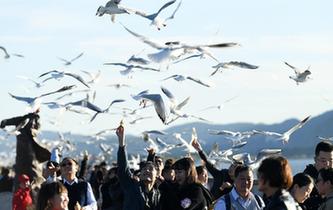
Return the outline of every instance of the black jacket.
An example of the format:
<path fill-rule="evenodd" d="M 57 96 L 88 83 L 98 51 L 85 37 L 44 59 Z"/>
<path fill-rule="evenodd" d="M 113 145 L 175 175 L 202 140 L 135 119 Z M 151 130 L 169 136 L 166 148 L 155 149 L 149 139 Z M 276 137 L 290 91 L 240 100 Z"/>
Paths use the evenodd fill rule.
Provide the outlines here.
<path fill-rule="evenodd" d="M 147 192 L 143 183 L 137 181 L 132 178 L 132 173 L 131 173 L 127 163 L 127 155 L 125 147 L 119 147 L 118 152 L 118 175 L 120 183 L 124 193 L 124 197 L 123 210 L 160 210 L 160 204 L 159 200 L 160 198 L 160 194 L 159 190 L 154 188 L 149 192 Z"/>
<path fill-rule="evenodd" d="M 303 204 L 307 210 L 314 210 L 318 209 L 321 204 L 326 200 L 320 196 L 316 188 L 317 187 L 314 187 L 310 195 L 310 196 Z M 314 165 L 313 164 L 309 164 L 308 166 L 307 164 L 305 171 L 304 169 L 304 173 L 308 174 L 310 176 L 315 180 L 316 180 L 318 176 L 318 172 Z"/>
<path fill-rule="evenodd" d="M 233 185 L 233 181 L 229 175 L 228 170 L 229 169 L 222 169 L 220 170 L 215 167 L 210 161 L 208 161 L 206 154 L 202 151 L 199 152 L 200 157 L 205 163 L 205 165 L 208 171 L 213 177 L 213 183 L 212 187 L 210 191 L 212 195 L 213 200 L 215 200 L 224 195 L 230 192 L 232 188 L 227 188 L 222 191 L 221 192 L 220 188 L 224 182 L 228 182 Z"/>
<path fill-rule="evenodd" d="M 114 178 L 103 184 L 102 183 L 101 190 L 101 195 L 103 199 L 102 205 L 101 208 L 102 210 L 106 210 L 110 209 L 115 210 L 121 210 L 123 209 L 123 205 L 124 195 L 119 182 L 118 178 L 114 177 L 116 178 Z"/>
<path fill-rule="evenodd" d="M 270 197 L 265 200 L 266 204 L 264 210 L 301 210 L 301 208 L 288 191 L 284 190 L 278 190 L 274 195 Z"/>

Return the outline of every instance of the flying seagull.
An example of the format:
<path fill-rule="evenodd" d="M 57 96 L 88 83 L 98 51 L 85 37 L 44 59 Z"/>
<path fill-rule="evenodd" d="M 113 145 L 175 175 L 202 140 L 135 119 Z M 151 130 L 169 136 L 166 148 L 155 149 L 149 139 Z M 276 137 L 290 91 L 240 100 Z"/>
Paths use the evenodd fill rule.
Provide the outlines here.
<path fill-rule="evenodd" d="M 175 14 L 178 10 L 180 6 L 180 3 L 177 7 L 171 16 L 164 20 L 163 19 L 159 17 L 159 14 L 165 9 L 176 2 L 176 0 L 172 0 L 163 5 L 156 13 L 150 14 L 146 14 L 145 12 L 139 11 L 135 11 L 135 15 L 136 14 L 145 18 L 151 21 L 151 25 L 152 25 L 156 26 L 159 31 L 161 28 L 166 26 L 166 21 L 174 18 Z"/>
<path fill-rule="evenodd" d="M 125 67 L 126 69 L 119 72 L 123 75 L 126 75 L 134 71 L 132 70 L 135 68 L 143 70 L 146 70 L 159 72 L 161 70 L 157 69 L 148 67 L 144 67 L 139 65 L 134 65 L 122 63 L 104 63 L 104 65 L 113 65 Z"/>
<path fill-rule="evenodd" d="M 288 143 L 289 141 L 290 135 L 294 133 L 294 132 L 302 127 L 310 118 L 310 116 L 307 117 L 291 128 L 287 131 L 283 133 L 280 133 L 267 131 L 253 130 L 253 132 L 267 136 L 271 136 L 277 139 L 278 140 L 282 140 L 283 144 Z"/>
<path fill-rule="evenodd" d="M 111 19 L 113 23 L 115 20 L 115 15 L 118 14 L 129 14 L 134 12 L 130 9 L 123 7 L 119 5 L 121 1 L 122 0 L 111 0 L 107 2 L 105 6 L 100 6 L 97 10 L 96 15 L 100 16 L 100 17 L 104 15 L 104 14 L 108 14 L 111 15 Z"/>
<path fill-rule="evenodd" d="M 302 83 L 306 81 L 307 81 L 308 78 L 309 80 L 309 76 L 311 73 L 309 69 L 310 69 L 310 66 L 304 71 L 303 72 L 298 69 L 295 67 L 291 65 L 286 62 L 283 62 L 292 69 L 294 70 L 295 76 L 289 76 L 289 78 L 295 81 L 297 85 L 300 83 Z"/>
<path fill-rule="evenodd" d="M 74 58 L 70 60 L 67 60 L 63 58 L 59 58 L 58 56 L 58 60 L 59 59 L 65 63 L 63 64 L 67 66 L 72 64 L 72 62 L 73 62 L 82 56 L 84 53 L 83 52 L 79 54 L 79 55 Z"/>
<path fill-rule="evenodd" d="M 43 77 L 50 74 L 51 76 L 43 80 L 42 83 L 43 83 L 51 79 L 56 79 L 58 80 L 64 77 L 64 76 L 68 76 L 72 77 L 80 82 L 87 87 L 90 88 L 90 86 L 84 80 L 81 76 L 67 71 L 63 71 L 53 70 L 52 71 L 46 72 L 40 75 L 39 78 Z"/>
<path fill-rule="evenodd" d="M 4 52 L 5 55 L 4 56 L 5 59 L 9 59 L 10 57 L 10 55 L 7 51 L 5 47 L 1 46 L 0 45 L 0 49 Z M 25 57 L 21 54 L 14 53 L 10 54 L 13 55 L 17 57 L 23 58 Z"/>
<path fill-rule="evenodd" d="M 212 67 L 216 69 L 211 73 L 210 77 L 211 76 L 212 76 L 216 74 L 221 68 L 223 69 L 227 69 L 233 67 L 237 67 L 245 69 L 257 69 L 259 66 L 254 65 L 246 63 L 247 62 L 231 61 L 229 62 L 223 62 L 216 64 L 218 65 L 216 65 Z"/>
<path fill-rule="evenodd" d="M 170 79 L 173 79 L 180 82 L 180 81 L 189 80 L 190 80 L 199 84 L 206 87 L 212 87 L 212 84 L 208 83 L 196 78 L 194 78 L 191 76 L 186 76 L 178 74 L 173 74 L 175 75 L 172 75 L 162 80 L 163 81 Z"/>
<path fill-rule="evenodd" d="M 167 119 L 167 113 L 164 102 L 160 94 L 142 94 L 139 96 L 143 99 L 149 100 L 149 101 L 153 102 L 155 110 L 157 114 L 163 123 L 165 124 Z"/>

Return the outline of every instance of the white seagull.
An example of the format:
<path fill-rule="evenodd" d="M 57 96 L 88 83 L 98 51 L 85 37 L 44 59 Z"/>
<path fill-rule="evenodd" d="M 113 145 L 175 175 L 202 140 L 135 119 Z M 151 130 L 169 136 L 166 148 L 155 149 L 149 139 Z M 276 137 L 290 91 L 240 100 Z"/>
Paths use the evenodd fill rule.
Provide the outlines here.
<path fill-rule="evenodd" d="M 155 110 L 157 114 L 163 123 L 165 124 L 167 119 L 167 112 L 163 99 L 160 94 L 142 94 L 139 96 L 143 99 L 149 100 L 149 101 L 153 102 Z"/>
<path fill-rule="evenodd" d="M 126 69 L 119 72 L 123 75 L 127 75 L 132 72 L 133 72 L 134 67 L 135 68 L 143 70 L 146 70 L 159 72 L 161 70 L 157 69 L 148 67 L 144 67 L 139 65 L 134 65 L 122 63 L 104 63 L 104 65 L 113 65 L 125 67 Z"/>
<path fill-rule="evenodd" d="M 120 6 L 119 3 L 122 1 L 120 0 L 111 0 L 107 2 L 105 6 L 101 6 L 97 9 L 96 14 L 97 15 L 101 17 L 102 16 L 105 14 L 107 14 L 111 15 L 111 19 L 113 23 L 115 20 L 115 15 L 118 14 L 129 14 L 134 12 L 131 9 Z"/>
<path fill-rule="evenodd" d="M 144 12 L 140 11 L 135 11 L 135 15 L 136 14 L 145 18 L 146 18 L 151 21 L 151 25 L 152 25 L 156 26 L 159 31 L 161 28 L 166 26 L 166 21 L 174 18 L 175 14 L 178 10 L 181 4 L 181 2 L 179 3 L 177 7 L 174 11 L 172 15 L 164 20 L 163 19 L 159 17 L 160 12 L 176 2 L 176 0 L 172 0 L 163 5 L 156 13 L 150 14 L 149 15 Z"/>
<path fill-rule="evenodd" d="M 295 67 L 291 65 L 286 62 L 283 62 L 292 69 L 294 70 L 295 76 L 289 76 L 289 78 L 295 81 L 297 85 L 300 83 L 302 83 L 308 80 L 311 73 L 309 69 L 310 69 L 310 66 L 304 71 L 303 72 L 298 69 Z"/>
<path fill-rule="evenodd" d="M 69 60 L 62 58 L 58 57 L 58 59 L 59 59 L 65 63 L 63 64 L 67 66 L 72 64 L 72 62 L 73 62 L 82 56 L 84 53 L 83 52 L 81 53 L 77 56 L 70 60 Z"/>
<path fill-rule="evenodd" d="M 280 133 L 267 131 L 253 130 L 253 132 L 267 136 L 271 136 L 277 139 L 278 140 L 282 140 L 283 144 L 288 143 L 289 141 L 290 135 L 294 133 L 294 132 L 302 127 L 310 118 L 310 116 L 307 117 L 291 128 L 287 131 L 283 133 Z"/>
<path fill-rule="evenodd" d="M 87 87 L 90 88 L 90 86 L 84 80 L 81 76 L 67 71 L 63 71 L 53 70 L 52 71 L 46 72 L 40 75 L 39 78 L 43 77 L 50 74 L 51 76 L 43 80 L 42 83 L 43 83 L 51 79 L 55 79 L 58 80 L 64 77 L 64 76 L 68 76 L 72 77 L 80 82 Z"/>
<path fill-rule="evenodd" d="M 237 67 L 245 69 L 257 69 L 259 66 L 254 65 L 246 63 L 246 62 L 231 61 L 229 62 L 222 62 L 217 64 L 217 65 L 211 67 L 216 69 L 211 73 L 210 77 L 211 76 L 212 76 L 217 73 L 220 69 L 220 68 L 225 69 L 227 69 L 233 67 Z"/>
<path fill-rule="evenodd" d="M 180 82 L 181 81 L 183 81 L 187 79 L 197 83 L 203 86 L 207 87 L 211 87 L 214 85 L 208 82 L 205 82 L 199 79 L 195 78 L 194 78 L 191 76 L 186 76 L 178 74 L 173 74 L 175 75 L 172 75 L 162 80 L 163 81 L 167 80 L 172 78 L 173 79 Z"/>

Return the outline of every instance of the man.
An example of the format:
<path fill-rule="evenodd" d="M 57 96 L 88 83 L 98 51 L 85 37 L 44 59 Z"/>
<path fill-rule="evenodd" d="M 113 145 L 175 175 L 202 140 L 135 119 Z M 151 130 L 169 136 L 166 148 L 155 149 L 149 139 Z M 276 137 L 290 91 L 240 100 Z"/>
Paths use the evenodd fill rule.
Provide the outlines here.
<path fill-rule="evenodd" d="M 235 175 L 234 186 L 231 191 L 231 192 L 226 194 L 219 199 L 216 204 L 214 210 L 231 210 L 229 209 L 238 210 L 244 210 L 248 209 L 255 210 L 264 209 L 264 203 L 262 199 L 257 195 L 256 195 L 251 192 L 253 185 L 253 173 L 251 169 L 247 166 L 238 166 L 235 170 Z"/>
<path fill-rule="evenodd" d="M 16 147 L 15 173 L 16 175 L 14 185 L 14 190 L 16 190 L 19 186 L 18 178 L 17 175 L 24 174 L 28 175 L 32 180 L 30 181 L 34 183 L 34 186 L 39 187 L 40 184 L 44 182 L 44 178 L 42 176 L 42 163 L 49 160 L 51 153 L 45 148 L 38 144 L 37 139 L 36 141 L 37 132 L 40 127 L 38 111 L 22 116 L 9 119 L 2 120 L 0 124 L 0 128 L 3 128 L 7 126 L 14 125 L 20 134 L 16 136 L 17 140 Z"/>
<path fill-rule="evenodd" d="M 306 166 L 306 168 L 303 172 L 309 175 L 315 180 L 317 179 L 319 171 L 324 168 L 333 168 L 333 145 L 331 142 L 327 141 L 323 141 L 318 143 L 315 149 L 315 151 L 314 164 L 310 164 Z M 310 196 L 306 201 L 305 199 L 304 206 L 305 206 L 307 210 L 314 210 L 318 209 L 320 205 L 324 202 L 324 200 L 319 194 L 315 186 L 312 191 Z"/>
<path fill-rule="evenodd" d="M 69 199 L 68 208 L 70 210 L 75 210 L 79 209 L 86 210 L 97 210 L 97 203 L 95 198 L 90 184 L 86 181 L 80 180 L 76 177 L 79 167 L 77 161 L 69 157 L 67 157 L 62 160 L 60 166 L 62 182 L 68 190 L 68 195 Z"/>
<path fill-rule="evenodd" d="M 154 188 L 155 183 L 157 175 L 157 171 L 153 162 L 147 161 L 142 167 L 140 171 L 140 180 L 138 181 L 132 178 L 132 174 L 128 166 L 127 160 L 127 156 L 124 131 L 124 128 L 121 124 L 116 131 L 117 137 L 118 135 L 119 147 L 117 156 L 118 160 L 118 175 L 120 183 L 124 191 L 124 198 L 123 209 L 134 210 L 157 210 L 161 208 L 159 207 L 160 201 L 160 195 L 159 190 Z"/>
<path fill-rule="evenodd" d="M 333 169 L 331 168 L 327 168 L 329 169 L 321 169 L 318 176 L 316 185 L 317 187 L 318 193 L 324 197 L 325 197 L 325 202 L 323 202 L 319 208 L 319 210 L 332 210 L 333 208 Z"/>

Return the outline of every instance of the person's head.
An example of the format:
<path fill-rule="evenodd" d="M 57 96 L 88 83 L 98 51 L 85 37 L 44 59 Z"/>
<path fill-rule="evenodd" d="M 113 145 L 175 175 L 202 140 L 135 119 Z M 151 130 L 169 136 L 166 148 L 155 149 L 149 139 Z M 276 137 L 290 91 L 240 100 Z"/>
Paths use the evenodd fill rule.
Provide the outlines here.
<path fill-rule="evenodd" d="M 41 187 L 39 191 L 37 199 L 36 210 L 68 210 L 68 201 L 69 203 L 68 193 L 66 187 L 60 182 L 53 182 L 49 183 L 44 183 Z"/>
<path fill-rule="evenodd" d="M 303 203 L 310 195 L 314 186 L 314 182 L 312 178 L 308 175 L 304 173 L 297 173 L 293 178 L 293 182 L 291 187 L 289 191 L 290 191 L 291 194 L 298 203 Z"/>
<path fill-rule="evenodd" d="M 164 163 L 162 158 L 159 156 L 155 156 L 154 160 L 158 174 L 159 175 L 161 175 L 162 171 L 164 167 Z"/>
<path fill-rule="evenodd" d="M 106 176 L 106 180 L 111 180 L 115 178 L 117 178 L 118 167 L 113 167 L 109 169 Z"/>
<path fill-rule="evenodd" d="M 315 167 L 317 170 L 318 171 L 322 169 L 323 168 L 333 168 L 333 145 L 331 142 L 327 141 L 322 141 L 318 143 L 315 150 L 315 155 L 314 159 L 315 163 Z"/>
<path fill-rule="evenodd" d="M 228 173 L 231 179 L 234 180 L 235 178 L 235 169 L 239 166 L 243 165 L 243 163 L 238 161 L 234 161 L 229 167 L 228 169 Z"/>
<path fill-rule="evenodd" d="M 178 184 L 181 185 L 191 184 L 192 183 L 197 182 L 197 173 L 193 159 L 190 157 L 185 157 L 178 160 L 174 163 L 173 167 L 175 171 L 175 179 Z"/>
<path fill-rule="evenodd" d="M 175 179 L 175 172 L 172 166 L 168 165 L 167 167 L 166 165 L 162 171 L 162 177 L 163 177 L 165 181 L 173 182 Z"/>
<path fill-rule="evenodd" d="M 30 184 L 30 180 L 29 176 L 25 174 L 22 174 L 18 176 L 19 183 L 19 187 L 23 189 L 29 188 Z"/>
<path fill-rule="evenodd" d="M 244 165 L 240 165 L 236 167 L 235 171 L 235 175 L 234 186 L 236 190 L 242 197 L 247 198 L 250 193 L 253 186 L 253 180 L 254 180 L 253 176 L 253 172 L 250 167 Z"/>
<path fill-rule="evenodd" d="M 198 177 L 197 176 L 198 182 L 199 182 L 203 185 L 207 184 L 208 182 L 208 172 L 205 166 L 197 166 L 196 169 Z"/>
<path fill-rule="evenodd" d="M 258 189 L 263 192 L 268 196 L 270 196 L 270 192 L 280 189 L 289 189 L 292 184 L 292 172 L 291 168 L 287 159 L 281 156 L 272 156 L 274 157 L 270 157 L 263 160 L 258 169 Z"/>
<path fill-rule="evenodd" d="M 331 168 L 324 168 L 320 170 L 316 181 L 316 187 L 320 195 L 326 196 L 331 193 L 333 192 L 333 169 Z"/>
<path fill-rule="evenodd" d="M 4 176 L 8 176 L 10 172 L 10 170 L 8 168 L 4 167 L 1 169 L 1 175 Z"/>
<path fill-rule="evenodd" d="M 157 172 L 155 164 L 151 161 L 147 161 L 143 163 L 142 162 L 141 170 L 140 168 L 140 173 L 139 177 L 141 181 L 151 183 L 155 183 L 156 178 L 157 176 Z"/>
<path fill-rule="evenodd" d="M 68 157 L 65 157 L 60 164 L 61 175 L 67 179 L 74 179 L 76 176 L 77 171 L 78 173 L 79 167 L 79 166 L 76 160 L 72 158 Z"/>

